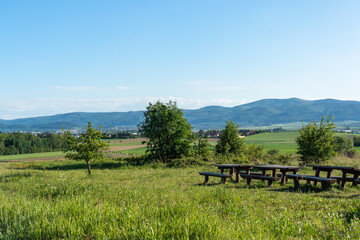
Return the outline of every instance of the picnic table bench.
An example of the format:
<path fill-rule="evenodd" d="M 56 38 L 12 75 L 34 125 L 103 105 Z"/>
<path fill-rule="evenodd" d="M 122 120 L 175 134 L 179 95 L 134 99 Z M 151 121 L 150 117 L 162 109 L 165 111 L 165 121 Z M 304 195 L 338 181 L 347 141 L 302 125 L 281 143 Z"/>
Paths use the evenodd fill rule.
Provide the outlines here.
<path fill-rule="evenodd" d="M 295 180 L 294 181 L 294 188 L 297 189 L 299 188 L 299 180 L 303 180 L 321 182 L 321 186 L 322 190 L 326 190 L 329 188 L 330 184 L 335 183 L 337 180 L 333 178 L 327 178 L 314 176 L 308 175 L 291 174 L 287 174 L 287 178 Z"/>
<path fill-rule="evenodd" d="M 203 184 L 205 185 L 207 184 L 209 180 L 209 176 L 216 177 L 220 177 L 223 184 L 227 183 L 226 182 L 226 179 L 231 177 L 232 176 L 228 174 L 224 174 L 209 172 L 199 172 L 200 175 L 204 175 L 205 176 L 205 180 Z"/>
<path fill-rule="evenodd" d="M 286 181 L 287 172 L 291 172 L 295 173 L 301 168 L 298 166 L 292 166 L 272 165 L 257 165 L 252 167 L 261 170 L 261 175 L 256 174 L 241 174 L 241 178 L 242 177 L 247 179 L 247 184 L 250 185 L 251 183 L 251 179 L 255 179 L 266 180 L 268 181 L 268 186 L 272 185 L 273 181 L 278 181 L 280 180 L 281 185 L 285 185 Z M 276 173 L 276 172 L 279 169 L 281 173 L 281 177 L 278 177 Z M 269 170 L 273 172 L 270 176 L 265 172 Z"/>
<path fill-rule="evenodd" d="M 316 165 L 308 165 L 306 166 L 311 167 L 316 171 L 315 174 L 316 177 L 319 177 L 321 171 L 327 172 L 327 178 L 332 178 L 336 179 L 340 184 L 341 182 L 341 188 L 345 188 L 346 181 L 347 182 L 352 182 L 352 185 L 355 186 L 360 182 L 357 180 L 360 174 L 360 169 L 359 169 L 352 167 L 331 166 Z M 338 170 L 342 171 L 342 176 L 337 176 L 331 177 L 333 170 Z M 354 176 L 350 177 L 347 177 L 347 174 L 351 174 Z M 314 185 L 316 186 L 318 181 L 314 181 Z"/>
<path fill-rule="evenodd" d="M 250 174 L 250 170 L 252 169 L 253 165 L 235 164 L 215 164 L 216 168 L 217 166 L 219 170 L 220 169 L 222 175 L 224 173 L 225 169 L 229 169 L 229 175 L 230 173 L 232 179 L 233 175 L 235 171 L 236 179 L 236 183 L 238 183 L 239 182 L 241 170 L 245 170 L 244 171 L 243 173 Z"/>
<path fill-rule="evenodd" d="M 267 180 L 268 182 L 268 186 L 271 186 L 274 180 L 275 181 L 279 181 L 280 179 L 280 177 L 277 177 L 269 176 L 269 173 L 267 176 L 256 174 L 241 174 L 242 179 L 243 178 L 246 178 L 247 180 L 247 185 L 249 185 L 251 184 L 251 180 L 254 179 Z"/>

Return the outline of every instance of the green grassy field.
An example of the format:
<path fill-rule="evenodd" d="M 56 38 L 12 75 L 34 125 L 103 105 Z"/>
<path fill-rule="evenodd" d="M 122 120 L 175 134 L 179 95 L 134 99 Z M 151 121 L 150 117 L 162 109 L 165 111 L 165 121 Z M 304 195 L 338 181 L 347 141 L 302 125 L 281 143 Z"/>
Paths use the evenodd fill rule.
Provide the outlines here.
<path fill-rule="evenodd" d="M 142 155 L 144 155 L 146 150 L 146 147 L 142 147 L 140 148 L 126 150 L 120 151 L 118 151 L 124 154 Z"/>
<path fill-rule="evenodd" d="M 237 184 L 230 181 L 225 185 L 218 184 L 219 180 L 210 178 L 211 185 L 202 186 L 203 176 L 198 175 L 198 171 L 217 171 L 211 166 L 180 168 L 166 168 L 161 165 L 139 166 L 129 166 L 117 161 L 109 160 L 93 164 L 93 176 L 87 176 L 85 163 L 79 162 L 62 160 L 64 161 L 7 163 L 0 164 L 0 239 L 360 239 L 360 187 L 349 187 L 341 191 L 336 184 L 330 191 L 321 191 L 319 187 L 313 187 L 302 182 L 300 191 L 294 191 L 292 181 L 283 187 L 276 183 L 270 188 L 260 181 L 254 181 L 252 186 L 248 187 L 244 180 Z"/>
<path fill-rule="evenodd" d="M 279 132 L 277 133 L 263 133 L 251 136 L 244 138 L 244 141 L 248 144 L 252 143 L 258 146 L 264 145 L 264 150 L 267 151 L 273 149 L 278 149 L 282 153 L 296 153 L 297 149 L 297 145 L 295 141 L 296 137 L 298 136 L 298 132 Z M 146 147 L 141 148 L 121 151 L 119 151 L 125 154 L 131 154 L 140 155 L 145 154 Z M 111 144 L 114 146 L 141 145 L 142 144 L 140 142 L 136 143 L 121 143 Z M 210 145 L 211 143 L 210 150 L 215 151 L 216 142 L 211 140 Z M 360 146 L 355 149 L 360 153 Z M 343 136 L 346 134 L 335 134 L 338 135 Z"/>
<path fill-rule="evenodd" d="M 26 154 L 10 155 L 0 156 L 0 161 L 20 160 L 29 159 L 47 158 L 60 157 L 64 157 L 65 155 L 64 153 L 59 151 L 60 152 L 50 152 L 40 153 Z"/>
<path fill-rule="evenodd" d="M 297 145 L 294 139 L 298 136 L 298 132 L 280 132 L 278 133 L 264 133 L 246 137 L 245 140 L 246 143 L 252 143 L 259 146 L 264 145 L 264 150 L 267 151 L 273 149 L 279 149 L 280 153 L 295 153 L 296 151 Z"/>

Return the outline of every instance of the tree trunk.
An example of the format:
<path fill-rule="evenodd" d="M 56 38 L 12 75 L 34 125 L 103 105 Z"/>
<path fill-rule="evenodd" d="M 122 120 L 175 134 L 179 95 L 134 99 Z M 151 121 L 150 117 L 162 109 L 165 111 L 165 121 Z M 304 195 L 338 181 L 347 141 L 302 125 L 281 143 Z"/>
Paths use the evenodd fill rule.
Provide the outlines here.
<path fill-rule="evenodd" d="M 91 175 L 91 171 L 90 167 L 89 162 L 85 162 L 87 163 L 88 173 L 90 175 Z"/>

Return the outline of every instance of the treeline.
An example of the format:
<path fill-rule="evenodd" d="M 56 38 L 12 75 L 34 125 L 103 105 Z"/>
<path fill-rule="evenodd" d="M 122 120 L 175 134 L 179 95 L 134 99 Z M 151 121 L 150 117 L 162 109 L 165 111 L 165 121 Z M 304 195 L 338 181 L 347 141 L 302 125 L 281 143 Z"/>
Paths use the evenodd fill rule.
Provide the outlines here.
<path fill-rule="evenodd" d="M 0 155 L 10 155 L 32 153 L 38 153 L 43 152 L 58 151 L 62 149 L 62 143 L 61 134 L 43 133 L 36 135 L 36 136 L 30 133 L 21 133 L 15 132 L 17 133 L 10 133 L 4 134 L 0 133 Z"/>
<path fill-rule="evenodd" d="M 218 138 L 222 132 L 224 130 L 208 130 L 204 131 L 202 129 L 195 133 L 195 136 L 198 138 Z M 238 131 L 239 135 L 244 136 L 249 136 L 262 133 L 275 131 L 274 130 L 268 129 L 255 130 L 247 129 L 239 129 Z M 284 131 L 286 131 L 285 129 Z"/>
<path fill-rule="evenodd" d="M 117 132 L 103 132 L 101 138 L 104 139 L 126 139 L 137 138 L 141 136 L 136 132 L 132 131 L 121 131 Z"/>

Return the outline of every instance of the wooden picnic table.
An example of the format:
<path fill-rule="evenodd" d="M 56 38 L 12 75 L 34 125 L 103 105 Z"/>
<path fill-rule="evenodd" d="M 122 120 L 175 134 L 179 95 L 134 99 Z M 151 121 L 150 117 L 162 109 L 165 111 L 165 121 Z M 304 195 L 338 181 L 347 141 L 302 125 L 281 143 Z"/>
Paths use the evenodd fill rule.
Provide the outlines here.
<path fill-rule="evenodd" d="M 355 186 L 357 185 L 356 181 L 358 178 L 360 173 L 360 169 L 352 167 L 331 166 L 317 165 L 307 165 L 307 167 L 311 167 L 316 171 L 315 174 L 316 177 L 319 177 L 321 171 L 327 172 L 327 178 L 331 178 L 331 177 L 333 170 L 338 170 L 342 171 L 341 182 L 341 188 L 345 188 L 346 181 L 351 181 L 353 186 Z M 349 178 L 347 178 L 347 174 L 353 174 L 353 177 Z M 314 181 L 314 185 L 316 186 L 317 185 L 317 181 Z"/>
<path fill-rule="evenodd" d="M 281 174 L 281 178 L 280 183 L 281 185 L 285 185 L 286 181 L 286 176 L 287 172 L 291 172 L 294 174 L 295 174 L 299 171 L 300 167 L 301 166 L 291 166 L 273 165 L 256 165 L 252 167 L 259 169 L 262 171 L 262 175 L 265 176 L 266 176 L 266 172 L 267 170 L 271 170 L 272 172 L 272 177 L 276 178 L 275 177 L 277 176 L 276 173 L 277 170 L 280 170 Z"/>
<path fill-rule="evenodd" d="M 235 164 L 215 164 L 216 168 L 217 166 L 219 170 L 220 168 L 221 174 L 223 174 L 225 169 L 229 169 L 229 174 L 233 176 L 234 172 L 236 173 L 236 183 L 238 183 L 240 179 L 240 170 L 245 170 L 246 175 L 247 174 L 250 174 L 250 170 L 252 169 L 253 165 Z"/>

